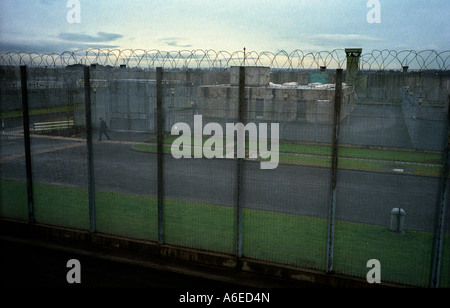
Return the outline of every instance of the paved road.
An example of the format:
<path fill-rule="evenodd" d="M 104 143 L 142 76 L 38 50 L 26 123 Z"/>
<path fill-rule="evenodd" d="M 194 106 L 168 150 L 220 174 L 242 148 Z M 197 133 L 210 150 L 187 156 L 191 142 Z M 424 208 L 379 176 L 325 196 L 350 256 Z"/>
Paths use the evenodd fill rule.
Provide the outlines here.
<path fill-rule="evenodd" d="M 394 174 L 339 170 L 337 190 L 337 219 L 388 226 L 390 221 L 390 212 L 392 208 L 400 206 L 407 212 L 406 228 L 429 231 L 434 231 L 435 211 L 440 182 L 439 178 Z M 276 170 L 260 170 L 260 163 L 246 162 L 244 166 L 243 203 L 245 208 L 327 218 L 330 187 L 330 169 L 288 165 L 280 165 Z M 164 160 L 165 192 L 166 198 L 229 206 L 234 204 L 236 189 L 236 161 L 221 159 L 186 159 L 176 160 L 170 155 L 165 155 Z M 102 142 L 95 141 L 94 146 L 95 184 L 97 189 L 133 194 L 157 196 L 157 170 L 155 154 L 137 152 L 130 149 L 130 144 Z M 32 156 L 33 182 L 56 184 L 87 188 L 87 176 L 86 147 L 82 141 L 62 139 L 32 138 L 32 144 L 42 152 Z M 25 179 L 25 162 L 22 156 L 0 162 L 0 176 L 4 178 Z M 2 159 L 12 151 L 1 148 Z M 49 145 L 50 149 L 57 147 L 55 151 L 44 151 Z M 13 143 L 7 146 L 18 146 Z"/>

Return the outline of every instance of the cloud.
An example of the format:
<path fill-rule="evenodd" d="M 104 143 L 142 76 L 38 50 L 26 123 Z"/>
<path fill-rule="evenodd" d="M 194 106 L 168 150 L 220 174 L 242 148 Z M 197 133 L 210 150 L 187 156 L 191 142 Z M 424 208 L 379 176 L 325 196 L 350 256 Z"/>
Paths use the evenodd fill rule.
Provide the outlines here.
<path fill-rule="evenodd" d="M 113 49 L 121 47 L 115 41 L 123 37 L 123 35 L 115 33 L 99 32 L 95 35 L 91 35 L 83 33 L 73 33 L 63 32 L 53 36 L 48 36 L 43 39 L 39 40 L 35 38 L 27 37 L 23 39 L 17 39 L 17 37 L 7 38 L 3 39 L 0 43 L 0 52 L 13 52 L 36 53 L 41 53 L 45 54 L 54 53 L 58 54 L 67 51 L 85 50 L 94 49 Z"/>
<path fill-rule="evenodd" d="M 115 33 L 97 32 L 97 36 L 87 35 L 89 34 L 63 32 L 63 33 L 58 34 L 57 38 L 58 38 L 62 40 L 74 42 L 91 43 L 97 43 L 112 42 L 123 37 L 123 35 Z"/>
<path fill-rule="evenodd" d="M 45 41 L 41 42 L 22 42 L 19 43 L 15 42 L 0 42 L 0 52 L 18 52 L 29 53 L 50 54 L 54 53 L 59 54 L 68 51 L 84 50 L 93 49 L 112 49 L 121 47 L 117 45 L 103 44 L 81 43 L 70 43 L 55 41 Z"/>
<path fill-rule="evenodd" d="M 302 38 L 308 41 L 313 44 L 328 47 L 344 46 L 355 45 L 360 45 L 370 43 L 382 42 L 382 40 L 376 37 L 369 36 L 365 35 L 353 34 L 313 34 L 309 35 L 303 35 Z"/>
<path fill-rule="evenodd" d="M 182 38 L 174 37 L 170 37 L 166 38 L 162 38 L 158 40 L 159 42 L 167 45 L 172 47 L 183 48 L 188 48 L 193 46 L 190 44 L 181 44 L 179 43 L 180 39 L 181 41 L 183 40 Z"/>
<path fill-rule="evenodd" d="M 382 49 L 386 42 L 386 40 L 375 36 L 356 34 L 332 34 L 328 33 L 310 34 L 304 34 L 306 33 L 295 36 L 289 35 L 279 36 L 278 49 L 282 49 L 286 50 L 293 49 L 299 49 L 305 52 L 309 52 L 330 51 L 338 49 L 351 48 L 375 49 L 380 48 Z M 390 48 L 393 46 L 389 46 L 386 48 Z"/>

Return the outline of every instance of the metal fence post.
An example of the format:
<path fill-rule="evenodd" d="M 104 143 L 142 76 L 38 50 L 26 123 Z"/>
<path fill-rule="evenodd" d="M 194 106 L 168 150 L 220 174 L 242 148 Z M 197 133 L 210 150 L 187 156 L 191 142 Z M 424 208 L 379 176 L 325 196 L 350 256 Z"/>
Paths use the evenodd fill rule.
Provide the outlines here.
<path fill-rule="evenodd" d="M 238 157 L 237 160 L 237 183 L 236 206 L 236 257 L 242 257 L 242 216 L 241 197 L 243 177 L 243 159 Z M 245 118 L 245 82 L 245 67 L 241 66 L 239 69 L 239 91 L 238 122 L 244 124 Z M 238 134 L 239 137 L 239 131 Z"/>
<path fill-rule="evenodd" d="M 91 93 L 90 76 L 90 69 L 87 65 L 84 68 L 84 78 L 85 100 L 85 108 L 86 130 L 87 155 L 88 163 L 87 167 L 88 177 L 88 183 L 89 205 L 90 228 L 90 232 L 96 232 L 95 202 L 95 189 L 94 166 L 93 156 L 92 127 L 91 98 L 90 91 Z"/>
<path fill-rule="evenodd" d="M 342 93 L 343 71 L 342 69 L 337 69 L 336 72 L 335 98 L 334 111 L 334 124 L 333 129 L 332 152 L 332 162 L 331 169 L 332 173 L 331 178 L 331 185 L 329 209 L 328 222 L 327 256 L 327 265 L 326 270 L 329 274 L 333 269 L 334 238 L 335 217 L 336 199 L 336 183 L 337 179 L 338 157 L 339 132 L 340 116 L 340 112 L 342 100 Z"/>
<path fill-rule="evenodd" d="M 450 167 L 449 165 L 450 151 L 450 107 L 447 116 L 447 141 L 445 145 L 441 181 L 441 186 L 437 221 L 437 225 L 435 234 L 435 238 L 433 258 L 432 272 L 431 283 L 431 287 L 435 288 L 439 288 L 439 282 L 441 267 L 442 257 L 443 243 L 443 239 L 445 234 L 445 230 L 444 228 L 446 211 L 448 200 L 448 185 L 447 185 Z M 448 101 L 450 104 L 450 96 L 448 96 Z"/>
<path fill-rule="evenodd" d="M 157 114 L 157 125 L 156 129 L 157 133 L 157 178 L 158 192 L 157 190 L 158 198 L 158 241 L 160 245 L 164 243 L 164 224 L 163 213 L 164 197 L 163 174 L 163 139 L 164 135 L 163 124 L 163 87 L 162 83 L 163 75 L 163 70 L 161 66 L 156 69 L 156 92 Z"/>
<path fill-rule="evenodd" d="M 33 190 L 32 177 L 31 154 L 31 143 L 30 139 L 29 118 L 28 94 L 27 83 L 27 66 L 22 66 L 20 67 L 22 98 L 23 121 L 25 153 L 26 165 L 27 189 L 29 223 L 35 223 L 34 211 Z"/>

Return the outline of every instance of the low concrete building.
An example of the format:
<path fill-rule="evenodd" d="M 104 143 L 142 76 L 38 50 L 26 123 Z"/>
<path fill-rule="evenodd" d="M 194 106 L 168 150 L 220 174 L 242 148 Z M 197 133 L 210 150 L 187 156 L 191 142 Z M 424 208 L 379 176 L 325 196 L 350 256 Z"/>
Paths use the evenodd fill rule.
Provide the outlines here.
<path fill-rule="evenodd" d="M 272 122 L 299 121 L 305 121 L 311 123 L 326 123 L 331 124 L 333 120 L 335 92 L 335 84 L 313 83 L 302 85 L 297 82 L 291 82 L 280 84 L 270 83 L 270 67 L 246 67 L 246 94 L 247 108 L 246 117 L 248 121 L 268 121 Z M 238 113 L 239 67 L 230 67 L 230 83 L 218 85 L 204 85 L 199 87 L 198 99 L 197 103 L 204 116 L 212 118 L 236 118 Z M 345 118 L 353 109 L 354 101 L 354 88 L 343 84 L 343 99 L 341 113 L 341 119 Z"/>

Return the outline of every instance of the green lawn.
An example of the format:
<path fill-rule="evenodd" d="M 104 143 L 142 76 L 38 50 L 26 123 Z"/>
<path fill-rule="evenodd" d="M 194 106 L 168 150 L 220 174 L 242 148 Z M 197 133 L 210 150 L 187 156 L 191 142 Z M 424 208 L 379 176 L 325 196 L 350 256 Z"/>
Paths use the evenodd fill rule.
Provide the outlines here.
<path fill-rule="evenodd" d="M 365 265 L 369 259 L 378 259 L 381 263 L 381 280 L 427 287 L 429 282 L 432 253 L 433 235 L 429 233 L 407 230 L 402 234 L 388 232 L 387 227 L 337 221 L 335 233 L 335 272 L 363 277 L 369 272 Z M 326 220 L 315 218 L 244 209 L 243 214 L 243 255 L 252 258 L 321 270 L 325 269 L 327 224 Z M 221 206 L 174 200 L 165 200 L 164 213 L 164 235 L 166 243 L 218 252 L 234 254 L 235 236 L 235 213 L 232 207 Z M 96 191 L 97 232 L 157 241 L 157 199 L 151 197 Z M 35 214 L 37 222 L 48 224 L 85 229 L 89 229 L 88 202 L 87 190 L 83 189 L 40 184 L 34 184 Z M 0 180 L 0 216 L 4 217 L 27 220 L 26 183 L 8 180 Z M 450 273 L 450 239 L 447 235 L 442 266 L 442 273 Z M 450 287 L 450 275 L 441 276 L 441 287 Z"/>
<path fill-rule="evenodd" d="M 74 110 L 74 106 L 54 106 L 56 107 L 35 108 L 29 110 L 29 114 L 30 116 L 34 115 L 38 115 L 51 113 L 66 112 L 70 112 Z M 23 111 L 21 110 L 12 110 L 14 111 L 9 111 L 1 112 L 0 114 L 0 118 L 7 118 L 22 117 L 23 115 Z"/>
<path fill-rule="evenodd" d="M 440 165 L 442 162 L 442 154 L 434 152 L 415 152 L 407 150 L 402 151 L 398 150 L 373 149 L 367 148 L 344 146 L 339 147 L 339 162 L 338 167 L 343 169 L 358 170 L 377 172 L 392 172 L 392 169 L 403 168 L 417 175 L 439 177 L 442 171 Z M 280 150 L 279 162 L 285 164 L 289 164 L 320 167 L 331 167 L 331 147 L 324 145 L 300 144 L 284 141 L 280 141 L 279 152 Z M 132 149 L 145 152 L 156 152 L 157 148 L 155 144 L 138 144 L 130 146 Z M 171 144 L 178 136 L 165 137 L 163 151 L 169 155 L 171 152 Z M 203 143 L 209 138 L 203 137 Z M 246 145 L 247 150 L 249 146 L 247 140 Z M 191 146 L 194 144 L 192 139 Z"/>
<path fill-rule="evenodd" d="M 435 164 L 442 164 L 442 154 L 435 152 L 417 152 L 409 150 L 394 150 L 353 146 L 341 145 L 339 148 L 339 156 L 349 158 L 357 158 L 379 160 L 394 161 L 409 162 Z M 322 156 L 331 156 L 332 152 L 331 145 L 310 144 L 298 143 L 286 140 L 280 140 L 279 145 L 279 149 L 281 153 L 303 154 Z M 166 145 L 170 145 L 180 136 L 165 136 L 163 142 Z M 202 136 L 203 143 L 210 138 L 207 136 Z M 194 137 L 191 137 L 191 144 L 194 145 Z M 246 149 L 249 148 L 248 140 L 246 140 Z M 152 143 L 156 143 L 156 140 L 151 140 Z M 223 143 L 225 146 L 225 137 Z"/>
<path fill-rule="evenodd" d="M 439 177 L 441 176 L 442 168 L 438 166 L 429 166 L 417 164 L 412 164 L 395 162 L 372 161 L 351 159 L 344 157 L 340 157 L 338 161 L 338 169 L 357 170 L 375 172 L 394 172 L 386 168 L 387 165 L 391 165 L 397 168 L 401 168 L 413 170 L 413 174 L 417 175 Z M 297 156 L 284 153 L 280 153 L 280 163 L 319 167 L 331 167 L 331 158 L 320 156 Z"/>

